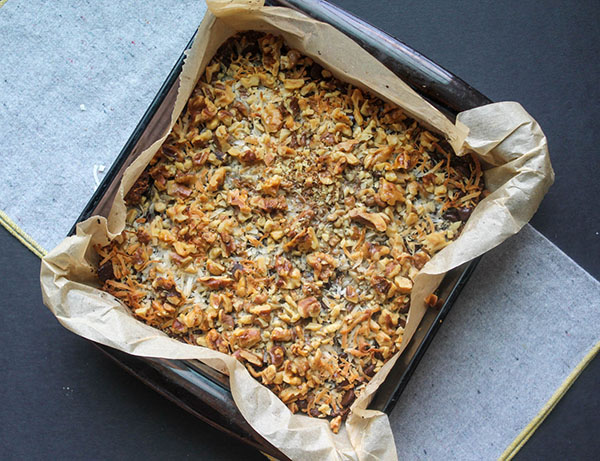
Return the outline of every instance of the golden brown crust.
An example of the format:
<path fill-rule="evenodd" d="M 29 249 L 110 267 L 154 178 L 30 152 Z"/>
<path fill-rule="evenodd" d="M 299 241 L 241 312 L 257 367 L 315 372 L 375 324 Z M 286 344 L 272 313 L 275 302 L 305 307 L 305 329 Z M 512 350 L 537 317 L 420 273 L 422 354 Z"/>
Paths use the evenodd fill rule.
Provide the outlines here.
<path fill-rule="evenodd" d="M 252 33 L 231 38 L 209 64 L 169 137 L 127 197 L 128 219 L 125 231 L 108 246 L 96 249 L 101 258 L 99 274 L 105 289 L 123 301 L 138 318 L 183 341 L 231 354 L 246 365 L 251 374 L 275 392 L 290 409 L 318 417 L 331 417 L 331 427 L 336 433 L 356 396 L 401 344 L 414 277 L 432 256 L 457 236 L 483 191 L 480 167 L 475 159 L 454 157 L 448 146 L 392 105 L 333 78 L 329 72 L 295 50 L 289 50 L 279 37 Z"/>

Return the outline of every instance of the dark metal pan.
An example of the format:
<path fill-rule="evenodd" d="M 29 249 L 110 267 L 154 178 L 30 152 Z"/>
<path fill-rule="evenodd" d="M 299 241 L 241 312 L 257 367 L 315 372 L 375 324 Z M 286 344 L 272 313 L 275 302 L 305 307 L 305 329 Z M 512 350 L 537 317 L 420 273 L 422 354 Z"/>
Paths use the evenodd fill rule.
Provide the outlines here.
<path fill-rule="evenodd" d="M 266 4 L 291 8 L 332 25 L 353 39 L 413 88 L 452 119 L 459 112 L 492 102 L 460 79 L 396 39 L 345 11 L 322 0 L 268 0 Z M 101 350 L 125 369 L 183 408 L 206 422 L 264 452 L 281 459 L 288 459 L 252 429 L 236 408 L 229 390 L 227 377 L 198 361 L 157 359 L 133 356 L 99 344 Z M 441 301 L 440 309 L 429 309 L 406 349 L 372 399 L 370 408 L 390 413 L 444 319 L 450 310 L 477 264 L 478 259 L 452 270 L 445 277 L 436 293 Z M 176 96 L 184 58 L 183 52 L 129 139 L 77 220 L 82 221 L 93 215 L 107 215 L 121 177 L 126 167 L 147 147 L 152 133 L 161 132 L 168 126 L 172 106 Z M 193 36 L 185 50 L 191 47 Z M 74 226 L 70 234 L 75 232 Z"/>

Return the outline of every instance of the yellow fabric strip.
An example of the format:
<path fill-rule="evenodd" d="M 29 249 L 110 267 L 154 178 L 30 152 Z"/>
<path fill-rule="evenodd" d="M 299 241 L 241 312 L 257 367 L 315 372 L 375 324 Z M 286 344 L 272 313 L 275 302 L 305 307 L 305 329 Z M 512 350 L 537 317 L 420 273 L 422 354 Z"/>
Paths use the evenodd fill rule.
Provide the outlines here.
<path fill-rule="evenodd" d="M 593 359 L 597 354 L 600 349 L 600 342 L 598 342 L 575 368 L 534 418 L 523 430 L 501 456 L 499 460 L 504 461 L 508 461 L 512 459 L 529 439 L 568 390 L 586 367 Z M 41 246 L 15 223 L 0 209 L 0 222 L 7 230 L 27 247 L 31 251 L 41 259 L 48 252 Z M 0 0 L 0 6 L 7 0 Z M 270 456 L 263 453 L 269 460 Z"/>
<path fill-rule="evenodd" d="M 0 0 L 0 8 L 8 1 L 6 0 Z"/>
<path fill-rule="evenodd" d="M 518 453 L 521 448 L 529 439 L 550 413 L 590 362 L 592 361 L 600 349 L 600 342 L 598 342 L 586 355 L 565 380 L 536 416 L 523 430 L 499 458 L 501 461 L 510 460 Z"/>
<path fill-rule="evenodd" d="M 15 223 L 0 209 L 0 224 L 7 229 L 9 233 L 10 233 L 22 243 L 31 251 L 37 256 L 41 258 L 47 254 L 47 251 L 42 247 L 30 236 L 24 231 Z M 0 8 L 2 5 L 1 0 L 0 1 Z"/>

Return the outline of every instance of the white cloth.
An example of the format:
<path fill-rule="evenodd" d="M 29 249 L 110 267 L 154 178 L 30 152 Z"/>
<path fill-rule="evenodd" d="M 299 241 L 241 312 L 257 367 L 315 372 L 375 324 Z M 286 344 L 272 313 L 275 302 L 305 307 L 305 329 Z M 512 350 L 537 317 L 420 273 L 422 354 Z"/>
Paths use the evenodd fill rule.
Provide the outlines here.
<path fill-rule="evenodd" d="M 0 208 L 48 251 L 59 243 L 74 223 L 96 187 L 94 172 L 102 179 L 101 165 L 107 170 L 122 148 L 192 36 L 207 10 L 204 2 L 196 0 L 125 2 L 108 1 L 72 2 L 61 0 L 50 2 L 10 0 L 0 10 L 0 183 Z"/>
<path fill-rule="evenodd" d="M 390 418 L 400 459 L 465 460 L 497 459 L 534 417 L 576 366 L 600 339 L 600 283 L 588 274 L 531 226 L 526 225 L 521 232 L 484 256 L 435 337 L 400 399 Z"/>

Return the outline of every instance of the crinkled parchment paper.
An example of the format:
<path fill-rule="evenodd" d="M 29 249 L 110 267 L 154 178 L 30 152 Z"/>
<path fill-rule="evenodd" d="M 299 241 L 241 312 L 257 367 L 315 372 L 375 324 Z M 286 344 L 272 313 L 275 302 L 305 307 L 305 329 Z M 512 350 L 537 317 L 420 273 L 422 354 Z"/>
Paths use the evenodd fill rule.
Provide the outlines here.
<path fill-rule="evenodd" d="M 175 123 L 204 68 L 222 43 L 237 31 L 250 30 L 268 31 L 283 35 L 289 45 L 312 57 L 342 79 L 370 91 L 401 106 L 407 113 L 447 139 L 457 153 L 476 152 L 484 165 L 486 185 L 491 194 L 477 206 L 459 238 L 431 259 L 416 278 L 412 294 L 410 310 L 402 344 L 408 343 L 425 313 L 424 297 L 433 292 L 447 271 L 486 252 L 517 232 L 533 215 L 554 178 L 547 150 L 546 139 L 539 126 L 519 104 L 510 102 L 494 104 L 460 113 L 455 125 L 353 41 L 334 28 L 288 9 L 261 7 L 261 0 L 207 0 L 210 11 L 202 22 L 181 74 L 178 96 L 172 111 L 171 126 Z M 93 217 L 78 225 L 76 236 L 68 237 L 42 260 L 41 281 L 44 302 L 66 328 L 86 338 L 135 355 L 176 359 L 198 359 L 229 374 L 233 398 L 244 417 L 257 432 L 292 459 L 336 459 L 383 460 L 398 458 L 387 415 L 366 408 L 370 398 L 395 362 L 400 352 L 379 371 L 353 405 L 345 426 L 337 435 L 331 433 L 328 422 L 303 415 L 293 415 L 276 396 L 252 377 L 241 363 L 232 357 L 209 349 L 182 343 L 135 319 L 127 308 L 109 294 L 101 291 L 95 273 L 97 258 L 92 247 L 96 243 L 105 244 L 124 229 L 126 208 L 123 197 L 167 137 L 166 132 L 154 134 L 156 141 L 134 161 L 125 172 L 108 218 Z"/>

